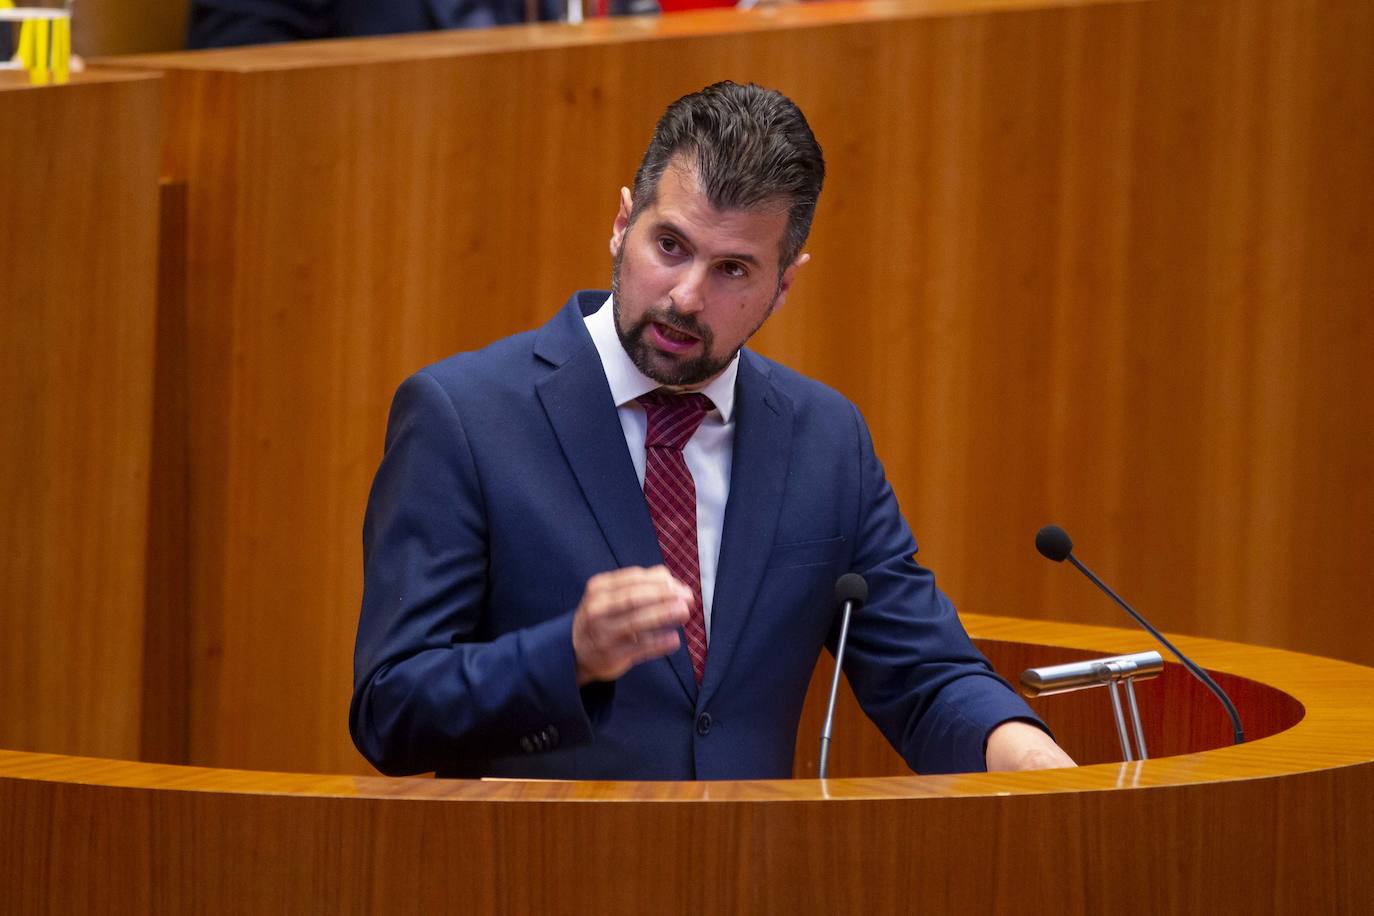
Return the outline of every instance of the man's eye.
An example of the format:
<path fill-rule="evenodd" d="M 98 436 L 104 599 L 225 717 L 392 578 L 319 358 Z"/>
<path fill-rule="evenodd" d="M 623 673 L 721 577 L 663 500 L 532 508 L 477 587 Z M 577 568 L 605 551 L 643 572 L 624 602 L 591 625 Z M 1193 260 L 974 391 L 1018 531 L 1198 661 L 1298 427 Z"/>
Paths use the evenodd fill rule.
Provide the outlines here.
<path fill-rule="evenodd" d="M 744 265 L 738 262 L 729 261 L 723 262 L 719 265 L 719 270 L 729 277 L 734 278 L 741 278 L 747 276 L 747 270 Z"/>
<path fill-rule="evenodd" d="M 671 254 L 677 254 L 680 250 L 680 246 L 676 239 L 666 236 L 659 238 L 658 243 L 660 248 L 664 253 Z"/>

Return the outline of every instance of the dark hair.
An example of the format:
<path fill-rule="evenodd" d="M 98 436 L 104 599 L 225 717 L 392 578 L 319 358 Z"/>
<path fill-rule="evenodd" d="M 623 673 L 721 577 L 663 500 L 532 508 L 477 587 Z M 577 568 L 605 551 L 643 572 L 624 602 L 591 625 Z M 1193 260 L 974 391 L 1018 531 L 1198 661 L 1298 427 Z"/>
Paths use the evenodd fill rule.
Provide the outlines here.
<path fill-rule="evenodd" d="M 643 209 L 656 203 L 659 180 L 670 162 L 679 154 L 687 156 L 712 206 L 720 210 L 748 208 L 774 198 L 784 198 L 789 206 L 788 222 L 780 247 L 780 271 L 795 259 L 806 241 L 824 178 L 823 154 L 801 110 L 780 92 L 752 84 L 742 85 L 724 80 L 672 102 L 660 119 L 634 179 L 631 225 Z"/>

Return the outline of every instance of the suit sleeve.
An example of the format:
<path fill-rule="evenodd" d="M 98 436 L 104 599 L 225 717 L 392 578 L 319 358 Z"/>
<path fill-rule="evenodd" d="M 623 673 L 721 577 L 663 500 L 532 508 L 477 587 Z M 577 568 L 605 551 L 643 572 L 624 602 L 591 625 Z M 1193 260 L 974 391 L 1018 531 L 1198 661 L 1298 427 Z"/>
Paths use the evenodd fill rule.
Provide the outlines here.
<path fill-rule="evenodd" d="M 423 372 L 409 378 L 396 393 L 389 419 L 385 450 L 370 496 L 363 531 L 364 591 L 355 652 L 355 679 L 349 727 L 357 749 L 379 770 L 393 776 L 440 770 L 481 772 L 484 759 L 591 740 L 592 728 L 577 685 L 571 635 L 573 608 L 557 613 L 543 623 L 484 639 L 484 610 L 488 597 L 487 526 L 478 470 L 460 417 L 450 397 L 434 379 Z"/>
<path fill-rule="evenodd" d="M 860 494 L 853 567 L 869 584 L 869 602 L 852 618 L 845 663 L 846 674 L 862 707 L 916 773 L 980 772 L 986 769 L 985 748 L 988 735 L 997 726 L 1009 720 L 1025 720 L 1049 731 L 973 645 L 948 598 L 936 586 L 933 574 L 914 560 L 917 546 L 878 461 L 867 427 L 855 408 L 860 466 Z"/>

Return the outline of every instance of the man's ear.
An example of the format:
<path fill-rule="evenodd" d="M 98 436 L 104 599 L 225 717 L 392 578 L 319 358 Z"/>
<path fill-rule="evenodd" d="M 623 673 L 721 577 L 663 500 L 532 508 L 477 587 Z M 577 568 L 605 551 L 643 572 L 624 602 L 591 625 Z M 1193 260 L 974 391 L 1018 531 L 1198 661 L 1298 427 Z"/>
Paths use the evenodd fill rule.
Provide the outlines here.
<path fill-rule="evenodd" d="M 791 288 L 798 270 L 810 260 L 810 255 L 802 252 L 783 272 L 779 283 L 778 292 L 772 311 L 776 310 L 782 307 Z"/>
<path fill-rule="evenodd" d="M 610 241 L 610 252 L 613 257 L 618 257 L 623 244 L 625 234 L 629 227 L 632 208 L 632 198 L 630 189 L 623 186 L 620 190 L 618 211 L 613 223 L 613 229 Z"/>

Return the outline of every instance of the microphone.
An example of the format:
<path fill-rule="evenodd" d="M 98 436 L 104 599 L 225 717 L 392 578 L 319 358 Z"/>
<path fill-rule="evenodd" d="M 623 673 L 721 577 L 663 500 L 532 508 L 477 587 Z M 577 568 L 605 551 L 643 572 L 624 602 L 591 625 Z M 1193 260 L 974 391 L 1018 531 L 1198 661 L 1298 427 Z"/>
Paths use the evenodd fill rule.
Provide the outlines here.
<path fill-rule="evenodd" d="M 865 579 L 857 573 L 847 573 L 838 579 L 835 586 L 835 600 L 843 605 L 841 628 L 835 658 L 835 668 L 830 689 L 829 700 L 821 737 L 818 778 L 826 779 L 828 751 L 831 738 L 833 718 L 851 614 L 854 609 L 862 607 L 868 597 L 868 587 Z"/>
<path fill-rule="evenodd" d="M 1202 669 L 1189 659 L 1138 613 L 1128 605 L 1072 554 L 1073 544 L 1067 532 L 1057 525 L 1047 525 L 1040 529 L 1035 538 L 1036 548 L 1045 557 L 1056 562 L 1068 560 L 1092 582 L 1122 608 L 1141 626 L 1173 654 L 1185 668 L 1206 686 L 1224 706 L 1232 724 L 1235 744 L 1244 743 L 1243 729 L 1236 708 L 1224 690 Z"/>

